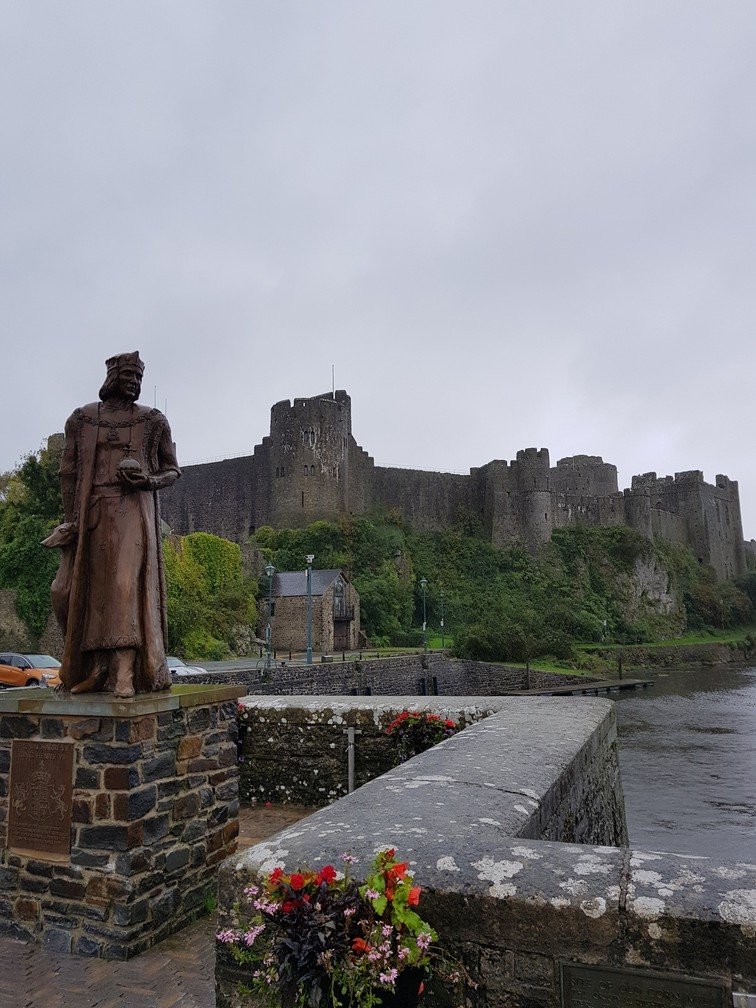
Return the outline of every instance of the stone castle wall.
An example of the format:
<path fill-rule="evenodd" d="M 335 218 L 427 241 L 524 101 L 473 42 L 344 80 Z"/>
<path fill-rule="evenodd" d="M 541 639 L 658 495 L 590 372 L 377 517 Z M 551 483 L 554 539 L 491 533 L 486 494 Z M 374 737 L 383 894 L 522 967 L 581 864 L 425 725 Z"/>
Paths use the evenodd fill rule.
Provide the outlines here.
<path fill-rule="evenodd" d="M 429 531 L 470 518 L 481 522 L 486 536 L 498 547 L 518 541 L 532 552 L 550 539 L 553 530 L 581 523 L 594 526 L 628 524 L 645 536 L 663 538 L 688 545 L 724 579 L 745 573 L 746 561 L 737 482 L 718 474 L 715 485 L 707 484 L 698 470 L 660 478 L 653 472 L 634 477 L 631 488 L 622 492 L 618 487 L 616 467 L 597 456 L 581 455 L 560 459 L 552 468 L 547 448 L 519 450 L 513 461 L 495 460 L 464 475 L 378 466 L 352 436 L 351 399 L 343 389 L 331 394 L 276 403 L 271 410 L 271 429 L 250 456 L 185 468 L 183 478 L 160 495 L 164 518 L 177 534 L 206 530 L 244 544 L 259 526 L 301 527 L 315 520 L 397 510 L 413 528 Z"/>

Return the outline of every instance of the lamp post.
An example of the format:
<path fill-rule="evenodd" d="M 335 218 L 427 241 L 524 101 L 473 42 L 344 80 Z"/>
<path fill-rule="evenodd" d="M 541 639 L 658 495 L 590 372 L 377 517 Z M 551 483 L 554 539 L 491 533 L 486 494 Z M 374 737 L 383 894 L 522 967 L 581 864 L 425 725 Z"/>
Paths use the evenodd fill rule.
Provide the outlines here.
<path fill-rule="evenodd" d="M 271 627 L 272 605 L 272 580 L 275 569 L 270 562 L 264 567 L 269 580 L 268 591 L 268 607 L 266 633 L 266 669 L 269 670 L 271 663 Z"/>
<path fill-rule="evenodd" d="M 423 632 L 423 645 L 424 653 L 427 653 L 427 630 L 426 607 L 426 597 L 427 579 L 423 577 L 420 582 L 422 590 L 423 614 L 423 622 L 422 626 Z"/>
<path fill-rule="evenodd" d="M 440 622 L 441 636 L 441 645 L 442 651 L 444 648 L 444 603 L 445 595 L 442 590 L 440 594 L 441 616 Z"/>
<path fill-rule="evenodd" d="M 307 566 L 307 650 L 306 659 L 307 665 L 311 665 L 313 660 L 312 649 L 312 564 L 315 556 L 311 554 L 306 556 Z"/>

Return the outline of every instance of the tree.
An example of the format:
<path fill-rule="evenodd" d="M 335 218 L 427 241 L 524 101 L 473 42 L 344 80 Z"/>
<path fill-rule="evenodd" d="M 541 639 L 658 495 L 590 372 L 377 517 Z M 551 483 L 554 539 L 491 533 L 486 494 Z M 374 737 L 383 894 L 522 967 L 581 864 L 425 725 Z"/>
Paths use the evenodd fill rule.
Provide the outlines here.
<path fill-rule="evenodd" d="M 62 519 L 62 504 L 58 472 L 63 441 L 51 438 L 48 446 L 27 456 L 16 471 L 3 477 L 3 493 L 0 502 L 0 587 L 15 590 L 18 614 L 36 638 L 42 633 L 51 612 L 50 587 L 58 566 L 58 551 L 44 548 L 40 543 Z"/>

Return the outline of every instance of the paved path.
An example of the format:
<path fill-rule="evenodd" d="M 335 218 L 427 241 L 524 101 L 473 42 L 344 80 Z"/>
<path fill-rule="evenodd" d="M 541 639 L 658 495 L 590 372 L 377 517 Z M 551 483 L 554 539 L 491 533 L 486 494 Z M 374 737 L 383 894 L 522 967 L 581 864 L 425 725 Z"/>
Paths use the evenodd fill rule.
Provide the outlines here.
<path fill-rule="evenodd" d="M 124 962 L 114 962 L 69 955 L 43 952 L 37 947 L 0 937 L 0 1008 L 215 1008 L 214 972 L 215 962 L 214 941 L 215 917 L 205 917 L 137 958 Z M 305 815 L 308 810 L 291 807 L 282 808 L 263 807 L 241 810 L 239 848 L 243 848 L 269 836 Z"/>

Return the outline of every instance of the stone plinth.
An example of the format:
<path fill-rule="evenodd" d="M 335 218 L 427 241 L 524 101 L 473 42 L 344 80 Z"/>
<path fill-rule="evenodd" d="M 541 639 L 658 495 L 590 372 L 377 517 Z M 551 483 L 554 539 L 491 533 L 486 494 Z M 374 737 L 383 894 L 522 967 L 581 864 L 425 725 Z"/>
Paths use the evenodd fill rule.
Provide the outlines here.
<path fill-rule="evenodd" d="M 103 693 L 76 697 L 43 689 L 10 690 L 0 694 L 0 835 L 3 845 L 0 873 L 0 933 L 38 941 L 49 948 L 120 960 L 137 954 L 202 913 L 214 896 L 217 865 L 235 850 L 238 827 L 238 795 L 235 700 L 244 690 L 233 686 L 175 686 L 168 692 L 118 701 Z M 66 823 L 70 815 L 70 850 L 65 850 Z"/>

